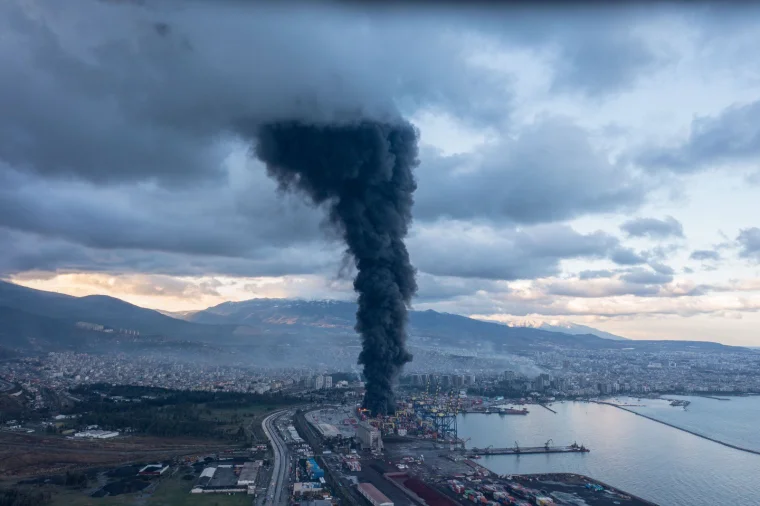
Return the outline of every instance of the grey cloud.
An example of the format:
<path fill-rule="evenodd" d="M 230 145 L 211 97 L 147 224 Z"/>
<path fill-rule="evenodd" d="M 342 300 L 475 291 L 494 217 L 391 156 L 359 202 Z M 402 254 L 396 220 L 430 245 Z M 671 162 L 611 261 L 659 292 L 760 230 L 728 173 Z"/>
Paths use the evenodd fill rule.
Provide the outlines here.
<path fill-rule="evenodd" d="M 30 5 L 12 1 L 0 5 L 0 30 L 5 34 L 0 49 L 0 63 L 4 70 L 0 82 L 0 158 L 15 166 L 51 176 L 75 176 L 98 182 L 152 179 L 167 183 L 221 176 L 218 170 L 235 122 L 244 117 L 249 124 L 295 117 L 310 120 L 349 120 L 358 116 L 387 119 L 400 108 L 437 107 L 464 118 L 478 114 L 489 121 L 509 111 L 510 92 L 485 68 L 467 63 L 471 47 L 434 16 L 410 21 L 403 16 L 370 16 L 365 12 L 323 4 L 288 4 L 225 2 L 185 2 L 180 10 L 162 4 L 148 5 L 74 0 L 60 3 Z M 156 30 L 156 23 L 163 23 L 165 30 Z"/>
<path fill-rule="evenodd" d="M 670 298 L 695 297 L 704 295 L 720 288 L 704 284 L 696 285 L 673 282 L 671 277 L 643 270 L 634 270 L 622 276 L 618 279 L 590 280 L 565 280 L 553 281 L 545 286 L 545 292 L 550 296 L 559 296 L 589 298 L 599 298 L 630 295 L 631 296 L 646 298 Z"/>
<path fill-rule="evenodd" d="M 647 258 L 637 253 L 631 248 L 620 247 L 613 251 L 610 258 L 613 262 L 619 265 L 639 265 L 647 262 Z"/>
<path fill-rule="evenodd" d="M 608 26 L 606 30 L 599 30 L 598 26 L 593 28 L 585 37 L 578 34 L 573 38 L 574 45 L 564 48 L 552 87 L 553 91 L 572 91 L 577 90 L 594 97 L 632 87 L 643 72 L 651 72 L 660 64 L 664 63 L 647 45 L 644 41 L 633 36 L 628 29 L 618 26 Z"/>
<path fill-rule="evenodd" d="M 7 2 L 2 6 L 4 41 L 0 53 L 5 79 L 0 78 L 0 107 L 5 111 L 0 121 L 0 157 L 15 166 L 58 176 L 74 175 L 94 181 L 154 179 L 173 183 L 201 177 L 222 177 L 217 169 L 227 150 L 227 135 L 242 116 L 253 122 L 295 117 L 317 120 L 342 120 L 360 116 L 381 117 L 428 107 L 487 125 L 500 124 L 512 107 L 507 78 L 470 61 L 471 54 L 484 47 L 475 34 L 534 49 L 558 47 L 561 63 L 556 80 L 599 91 L 630 83 L 629 74 L 641 68 L 633 54 L 642 51 L 641 41 L 631 40 L 630 12 L 548 14 L 539 9 L 517 13 L 508 9 L 477 9 L 466 12 L 444 8 L 392 10 L 380 13 L 325 4 L 268 4 L 233 2 L 185 2 L 181 11 L 159 4 L 119 3 L 73 0 L 65 3 L 38 5 L 33 13 L 20 2 Z M 639 199 L 639 188 L 624 189 L 625 180 L 606 173 L 602 180 L 612 189 L 604 192 L 586 192 L 580 199 L 591 209 L 612 209 Z M 602 158 L 592 155 L 583 136 L 554 128 L 538 134 L 563 135 L 566 152 L 577 139 L 582 144 L 571 154 L 594 166 L 587 171 L 606 171 Z M 601 62 L 598 48 L 614 51 L 616 58 Z M 607 20 L 604 31 L 598 30 L 598 16 Z M 591 72 L 590 65 L 603 66 L 604 72 Z M 578 172 L 574 164 L 564 170 Z M 77 29 L 86 21 L 88 30 Z"/>
<path fill-rule="evenodd" d="M 672 276 L 676 272 L 673 268 L 667 265 L 658 262 L 650 261 L 649 266 L 656 272 L 662 275 L 668 275 Z"/>
<path fill-rule="evenodd" d="M 669 266 L 655 262 L 649 262 L 650 270 L 640 267 L 625 268 L 614 270 L 605 269 L 599 270 L 586 270 L 578 273 L 578 279 L 582 281 L 599 279 L 618 278 L 629 283 L 644 284 L 663 284 L 672 281 L 675 270 Z"/>
<path fill-rule="evenodd" d="M 60 239 L 53 239 L 0 227 L 0 243 L 14 246 L 0 250 L 0 275 L 7 276 L 27 271 L 129 273 L 135 272 L 176 276 L 196 276 L 223 275 L 248 277 L 311 274 L 330 275 L 337 272 L 341 257 L 341 249 L 330 249 L 321 244 L 305 245 L 298 247 L 261 247 L 245 257 L 232 257 L 208 255 L 200 256 L 169 252 L 117 249 L 106 250 L 91 248 Z"/>
<path fill-rule="evenodd" d="M 754 227 L 741 230 L 737 238 L 737 242 L 740 249 L 739 253 L 741 257 L 754 259 L 756 260 L 760 260 L 760 228 Z"/>
<path fill-rule="evenodd" d="M 655 285 L 663 284 L 671 282 L 673 280 L 673 276 L 668 274 L 664 274 L 640 268 L 637 268 L 621 276 L 621 280 L 625 281 L 625 282 L 634 284 Z"/>
<path fill-rule="evenodd" d="M 26 270 L 102 270 L 110 273 L 131 271 L 183 275 L 211 272 L 247 276 L 310 273 L 341 264 L 340 242 L 325 241 L 320 226 L 320 215 L 294 197 L 277 194 L 273 184 L 254 163 L 231 163 L 225 179 L 196 188 L 168 189 L 154 185 L 97 186 L 83 181 L 49 183 L 46 179 L 0 167 L 0 226 L 26 240 L 4 242 L 15 246 L 1 255 L 0 266 L 5 273 Z M 603 258 L 622 250 L 617 239 L 602 232 L 583 235 L 564 225 L 548 224 L 518 229 L 508 226 L 488 227 L 458 222 L 417 220 L 410 239 L 412 258 L 422 271 L 438 275 L 498 279 L 524 279 L 558 274 L 560 261 L 565 258 Z"/>
<path fill-rule="evenodd" d="M 678 172 L 690 173 L 727 163 L 757 159 L 760 154 L 760 100 L 743 105 L 733 105 L 716 116 L 696 118 L 692 121 L 690 137 L 684 142 L 673 147 L 650 147 L 635 156 L 635 161 L 641 165 L 650 169 L 666 169 Z"/>
<path fill-rule="evenodd" d="M 680 13 L 669 6 L 648 5 L 645 10 L 636 5 L 617 5 L 611 8 L 593 3 L 587 6 L 556 4 L 550 9 L 511 6 L 504 9 L 482 9 L 483 4 L 476 1 L 474 10 L 454 9 L 453 15 L 458 16 L 465 26 L 470 25 L 501 40 L 506 47 L 550 47 L 555 55 L 551 88 L 553 92 L 581 93 L 590 97 L 606 96 L 632 87 L 640 76 L 672 61 L 672 57 L 665 56 L 661 48 L 655 48 L 637 28 L 653 19 L 661 20 Z"/>
<path fill-rule="evenodd" d="M 230 128 L 242 117 L 262 121 L 294 116 L 316 120 L 347 120 L 357 115 L 383 117 L 424 107 L 445 111 L 465 121 L 494 125 L 508 116 L 512 104 L 508 80 L 468 61 L 479 45 L 465 36 L 478 32 L 529 48 L 555 47 L 566 65 L 560 66 L 554 80 L 575 77 L 564 89 L 611 91 L 626 85 L 628 72 L 649 63 L 637 57 L 625 15 L 611 16 L 620 28 L 593 32 L 589 18 L 544 17 L 539 11 L 515 17 L 507 11 L 462 17 L 435 12 L 370 16 L 358 10 L 303 4 L 296 9 L 238 2 L 186 2 L 180 10 L 161 4 L 74 1 L 36 4 L 9 2 L 0 4 L 0 66 L 0 159 L 14 168 L 0 165 L 0 243 L 14 245 L 0 253 L 0 272 L 10 273 L 31 269 L 129 271 L 179 275 L 215 273 L 246 276 L 332 272 L 340 257 L 340 250 L 320 240 L 319 214 L 290 198 L 278 198 L 260 166 L 250 165 L 242 175 L 225 167 L 226 157 L 239 146 Z M 593 150 L 584 131 L 564 119 L 547 118 L 480 155 L 445 157 L 429 152 L 423 156 L 415 217 L 421 231 L 442 217 L 490 221 L 495 235 L 491 243 L 481 237 L 476 248 L 451 237 L 417 234 L 413 251 L 422 269 L 432 273 L 501 279 L 519 279 L 557 274 L 561 258 L 611 258 L 621 265 L 637 265 L 647 260 L 604 233 L 582 235 L 567 227 L 553 226 L 515 230 L 511 226 L 567 219 L 590 213 L 635 209 L 648 191 L 645 183 Z M 601 62 L 596 47 L 606 40 L 621 53 L 619 60 Z M 447 284 L 439 289 L 464 294 L 475 285 Z M 594 62 L 611 66 L 607 74 L 590 72 Z M 505 18 L 515 29 L 505 31 Z"/>
<path fill-rule="evenodd" d="M 643 252 L 641 254 L 652 261 L 663 261 L 672 258 L 675 253 L 684 248 L 683 244 L 674 243 L 672 244 L 661 244 Z"/>
<path fill-rule="evenodd" d="M 690 260 L 703 261 L 717 261 L 721 259 L 719 251 L 706 250 L 694 250 L 690 255 Z"/>
<path fill-rule="evenodd" d="M 573 218 L 588 213 L 633 209 L 641 203 L 648 189 L 644 183 L 621 168 L 611 165 L 602 154 L 595 152 L 590 145 L 586 132 L 563 118 L 547 118 L 526 129 L 515 139 L 505 139 L 499 145 L 485 148 L 474 154 L 445 157 L 428 150 L 421 154 L 421 165 L 418 171 L 419 188 L 416 195 L 415 217 L 426 219 L 432 219 L 442 216 L 458 219 L 477 219 L 508 220 L 520 223 L 539 223 Z"/>
<path fill-rule="evenodd" d="M 277 194 L 275 184 L 266 177 L 263 170 L 250 170 L 236 180 L 234 185 L 226 181 L 195 188 L 176 189 L 172 191 L 149 185 L 129 187 L 96 187 L 84 182 L 59 182 L 54 185 L 43 179 L 18 173 L 0 166 L 0 180 L 5 184 L 0 187 L 0 226 L 61 239 L 97 249 L 131 249 L 229 257 L 252 255 L 259 248 L 288 247 L 317 241 L 322 235 L 319 230 L 319 215 L 295 198 Z"/>
<path fill-rule="evenodd" d="M 631 237 L 646 237 L 654 239 L 662 239 L 670 237 L 683 237 L 683 226 L 678 220 L 671 216 L 667 216 L 665 219 L 647 218 L 638 218 L 627 221 L 620 226 L 621 230 L 625 232 Z"/>
<path fill-rule="evenodd" d="M 601 232 L 584 235 L 565 225 L 544 225 L 522 229 L 480 227 L 454 222 L 442 222 L 414 229 L 409 241 L 410 251 L 414 262 L 421 271 L 434 275 L 507 280 L 528 279 L 559 274 L 559 261 L 566 258 L 602 258 L 617 245 L 617 239 Z"/>
<path fill-rule="evenodd" d="M 580 272 L 578 276 L 581 280 L 597 279 L 602 278 L 609 278 L 613 277 L 615 273 L 609 270 L 586 270 Z"/>
<path fill-rule="evenodd" d="M 636 283 L 628 283 L 616 281 L 612 281 L 603 284 L 589 283 L 581 283 L 570 281 L 558 281 L 547 286 L 547 293 L 551 295 L 587 298 L 600 298 L 613 296 L 632 295 L 642 297 L 652 297 L 657 296 L 660 292 L 660 287 L 655 285 L 648 285 Z"/>
<path fill-rule="evenodd" d="M 469 296 L 481 291 L 494 292 L 509 292 L 508 287 L 495 281 L 480 279 L 467 279 L 449 276 L 436 276 L 421 272 L 418 276 L 418 282 L 419 288 L 414 300 L 415 304 L 423 304 L 455 299 L 465 296 Z"/>

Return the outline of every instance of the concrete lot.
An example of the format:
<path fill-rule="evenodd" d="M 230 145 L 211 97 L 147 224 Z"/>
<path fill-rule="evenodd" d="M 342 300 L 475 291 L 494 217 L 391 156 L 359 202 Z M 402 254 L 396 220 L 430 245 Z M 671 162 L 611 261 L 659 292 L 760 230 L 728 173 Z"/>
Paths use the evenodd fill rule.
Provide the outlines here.
<path fill-rule="evenodd" d="M 208 486 L 211 487 L 232 487 L 236 486 L 237 482 L 237 477 L 232 467 L 217 467 L 216 471 L 213 476 Z"/>
<path fill-rule="evenodd" d="M 306 417 L 307 421 L 321 433 L 323 433 L 318 424 L 326 424 L 333 425 L 344 438 L 354 437 L 356 433 L 356 428 L 352 425 L 343 423 L 347 419 L 352 419 L 358 423 L 359 420 L 355 413 L 355 406 L 338 406 L 307 412 Z"/>

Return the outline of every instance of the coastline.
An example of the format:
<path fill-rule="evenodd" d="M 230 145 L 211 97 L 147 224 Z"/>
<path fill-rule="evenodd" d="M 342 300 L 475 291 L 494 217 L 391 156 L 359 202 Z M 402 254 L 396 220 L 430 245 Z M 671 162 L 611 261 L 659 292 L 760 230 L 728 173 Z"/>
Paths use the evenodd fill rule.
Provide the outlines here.
<path fill-rule="evenodd" d="M 662 424 L 670 427 L 693 435 L 730 448 L 753 454 L 760 455 L 760 451 L 743 447 L 722 441 L 699 433 L 661 420 L 648 415 L 642 414 L 622 406 L 613 403 L 602 401 L 590 401 L 591 402 L 611 406 Z"/>

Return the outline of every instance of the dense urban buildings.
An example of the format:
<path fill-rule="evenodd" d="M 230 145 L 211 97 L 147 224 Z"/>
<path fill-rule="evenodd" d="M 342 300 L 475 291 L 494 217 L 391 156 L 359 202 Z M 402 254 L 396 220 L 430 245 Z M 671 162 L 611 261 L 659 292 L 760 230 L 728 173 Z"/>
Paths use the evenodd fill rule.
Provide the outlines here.
<path fill-rule="evenodd" d="M 582 350 L 564 349 L 520 358 L 520 366 L 500 369 L 485 361 L 481 368 L 470 366 L 467 371 L 412 373 L 401 378 L 401 385 L 430 392 L 460 390 L 487 395 L 525 396 L 529 394 L 582 397 L 622 394 L 733 392 L 737 393 L 760 392 L 760 353 L 747 351 L 731 353 L 691 352 L 638 352 L 631 350 Z M 325 392 L 349 389 L 346 395 L 356 395 L 352 389 L 362 387 L 358 375 L 298 368 L 268 369 L 255 367 L 211 365 L 157 358 L 136 359 L 126 354 L 107 355 L 63 352 L 6 361 L 0 379 L 8 389 L 21 388 L 13 395 L 25 395 L 36 410 L 49 405 L 51 391 L 70 397 L 69 389 L 82 385 L 99 383 L 158 387 L 183 390 L 236 392 L 263 394 L 279 392 L 286 393 Z M 524 365 L 527 358 L 532 364 L 531 368 Z"/>

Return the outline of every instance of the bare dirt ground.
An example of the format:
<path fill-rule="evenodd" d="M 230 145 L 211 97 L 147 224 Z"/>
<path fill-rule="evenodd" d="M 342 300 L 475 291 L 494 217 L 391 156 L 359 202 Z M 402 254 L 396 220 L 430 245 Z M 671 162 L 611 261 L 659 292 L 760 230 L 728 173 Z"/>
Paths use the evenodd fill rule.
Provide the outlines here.
<path fill-rule="evenodd" d="M 207 452 L 229 448 L 229 444 L 218 441 L 186 438 L 121 437 L 110 440 L 94 440 L 78 441 L 55 436 L 36 436 L 25 434 L 0 433 L 0 476 L 8 478 L 60 473 L 65 471 L 133 462 L 160 460 L 176 456 Z"/>

